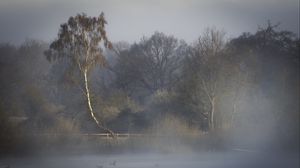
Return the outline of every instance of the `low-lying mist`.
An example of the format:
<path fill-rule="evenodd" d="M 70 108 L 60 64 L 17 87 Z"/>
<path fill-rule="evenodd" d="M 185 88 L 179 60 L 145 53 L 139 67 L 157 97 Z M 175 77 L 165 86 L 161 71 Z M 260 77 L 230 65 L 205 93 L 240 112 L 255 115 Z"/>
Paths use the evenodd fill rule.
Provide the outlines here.
<path fill-rule="evenodd" d="M 104 13 L 97 17 L 88 17 L 84 13 L 70 18 L 67 23 L 61 25 L 57 39 L 50 44 L 30 39 L 20 46 L 8 44 L 0 44 L 0 76 L 1 80 L 0 99 L 0 166 L 8 168 L 51 167 L 77 168 L 82 167 L 106 168 L 113 167 L 127 168 L 174 167 L 276 167 L 299 167 L 299 39 L 291 32 L 278 30 L 276 25 L 269 23 L 266 28 L 259 28 L 255 34 L 244 33 L 237 38 L 225 39 L 225 33 L 214 28 L 209 28 L 192 44 L 157 31 L 151 37 L 144 37 L 138 42 L 131 44 L 124 42 L 111 43 L 106 35 Z M 81 31 L 87 31 L 85 36 L 80 35 Z M 91 23 L 89 28 L 83 28 Z"/>

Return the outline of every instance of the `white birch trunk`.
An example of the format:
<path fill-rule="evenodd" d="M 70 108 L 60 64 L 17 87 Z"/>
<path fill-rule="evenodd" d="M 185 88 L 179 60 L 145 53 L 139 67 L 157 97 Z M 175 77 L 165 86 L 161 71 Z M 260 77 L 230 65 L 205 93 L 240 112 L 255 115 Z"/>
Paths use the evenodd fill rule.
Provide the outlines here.
<path fill-rule="evenodd" d="M 111 134 L 112 137 L 115 137 L 114 133 L 109 129 L 103 126 L 103 124 L 97 119 L 93 110 L 92 104 L 91 101 L 90 92 L 88 84 L 87 69 L 85 69 L 84 72 L 84 79 L 85 89 L 87 101 L 87 105 L 88 105 L 89 112 L 92 118 L 96 123 L 98 127 L 106 131 Z"/>
<path fill-rule="evenodd" d="M 215 121 L 214 120 L 215 116 L 214 118 L 215 112 L 215 97 L 212 97 L 211 101 L 210 99 L 211 106 L 210 121 L 209 120 L 210 126 L 209 124 L 210 130 L 214 130 L 215 128 Z"/>

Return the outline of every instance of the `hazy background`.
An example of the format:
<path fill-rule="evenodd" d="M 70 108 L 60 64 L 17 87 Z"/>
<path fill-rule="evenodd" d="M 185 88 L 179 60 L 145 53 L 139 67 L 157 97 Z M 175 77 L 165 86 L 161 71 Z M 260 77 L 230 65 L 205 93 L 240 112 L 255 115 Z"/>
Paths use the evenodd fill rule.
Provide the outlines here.
<path fill-rule="evenodd" d="M 53 40 L 56 36 L 60 24 L 67 20 L 69 16 L 73 16 L 78 13 L 84 12 L 92 16 L 98 16 L 102 10 L 104 12 L 109 23 L 107 28 L 111 41 L 120 41 L 125 40 L 131 42 L 138 41 L 143 36 L 149 36 L 155 31 L 167 32 L 175 36 L 188 42 L 192 42 L 198 37 L 205 27 L 215 26 L 226 31 L 228 37 L 234 37 L 244 32 L 252 32 L 256 30 L 258 25 L 264 25 L 269 18 L 274 23 L 280 22 L 282 29 L 293 31 L 299 36 L 299 0 L 216 0 L 212 1 L 208 0 L 113 0 L 88 0 L 90 1 L 79 0 L 0 0 L 0 42 L 8 42 L 16 44 L 20 44 L 27 38 L 48 41 Z"/>
<path fill-rule="evenodd" d="M 271 167 L 277 168 L 284 167 L 299 168 L 300 78 L 299 0 L 159 0 L 0 0 L 0 167 L 26 168 L 68 168 L 84 167 L 91 168 L 134 168 L 159 167 L 163 168 L 200 167 L 234 168 Z M 113 50 L 109 46 L 103 31 L 87 29 L 65 31 L 67 26 L 71 29 L 73 22 L 77 20 L 81 26 L 91 26 L 87 22 L 98 16 L 103 11 L 108 24 L 105 28 L 108 38 L 112 42 Z M 86 38 L 98 39 L 102 39 L 99 45 Z M 102 50 L 95 50 L 98 46 L 103 46 Z M 61 26 L 69 20 L 69 25 Z M 101 23 L 102 16 L 96 24 Z"/>

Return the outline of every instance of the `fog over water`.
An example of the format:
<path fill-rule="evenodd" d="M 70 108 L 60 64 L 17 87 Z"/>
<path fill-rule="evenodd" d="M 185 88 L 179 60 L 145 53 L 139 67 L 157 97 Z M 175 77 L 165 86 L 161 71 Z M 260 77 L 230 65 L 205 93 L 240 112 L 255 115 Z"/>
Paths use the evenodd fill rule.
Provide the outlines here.
<path fill-rule="evenodd" d="M 238 152 L 227 152 L 223 153 L 215 152 L 207 152 L 209 153 L 188 154 L 184 155 L 180 154 L 149 154 L 105 155 L 97 155 L 75 156 L 60 157 L 56 156 L 49 157 L 23 158 L 13 159 L 9 158 L 0 160 L 0 166 L 10 165 L 10 167 L 19 168 L 36 168 L 40 167 L 47 168 L 123 168 L 193 168 L 210 168 L 254 168 L 252 167 L 261 168 L 271 167 L 274 168 L 282 168 L 284 167 L 295 168 L 299 166 L 297 155 L 287 155 L 284 157 L 273 154 L 261 154 L 261 155 Z"/>
<path fill-rule="evenodd" d="M 299 0 L 133 0 L 0 0 L 0 168 L 269 168 L 299 168 L 300 77 Z"/>

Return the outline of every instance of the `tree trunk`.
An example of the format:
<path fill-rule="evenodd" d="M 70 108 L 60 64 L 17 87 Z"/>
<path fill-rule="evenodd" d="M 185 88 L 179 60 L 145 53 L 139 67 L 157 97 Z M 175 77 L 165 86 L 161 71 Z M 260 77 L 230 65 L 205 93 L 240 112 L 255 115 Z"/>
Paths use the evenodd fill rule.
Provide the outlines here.
<path fill-rule="evenodd" d="M 230 127 L 233 127 L 234 122 L 234 118 L 236 114 L 237 110 L 237 101 L 235 100 L 233 104 L 233 109 L 230 122 Z"/>
<path fill-rule="evenodd" d="M 236 92 L 234 97 L 233 104 L 233 110 L 231 116 L 230 123 L 230 127 L 233 127 L 234 122 L 235 118 L 236 115 L 238 111 L 239 99 L 241 97 L 239 93 L 240 87 L 239 87 Z"/>
<path fill-rule="evenodd" d="M 102 129 L 110 134 L 111 134 L 112 137 L 116 137 L 115 136 L 114 132 L 113 132 L 109 129 L 103 126 L 103 124 L 95 117 L 95 113 L 94 113 L 91 101 L 90 93 L 88 83 L 87 70 L 84 70 L 84 79 L 85 89 L 87 101 L 88 109 L 90 114 L 92 118 L 96 123 L 99 128 Z"/>
<path fill-rule="evenodd" d="M 213 98 L 210 100 L 211 105 L 211 109 L 209 123 L 209 128 L 210 130 L 214 130 L 215 128 L 215 119 L 214 121 L 215 116 L 214 118 L 215 112 L 215 97 L 211 97 Z"/>

